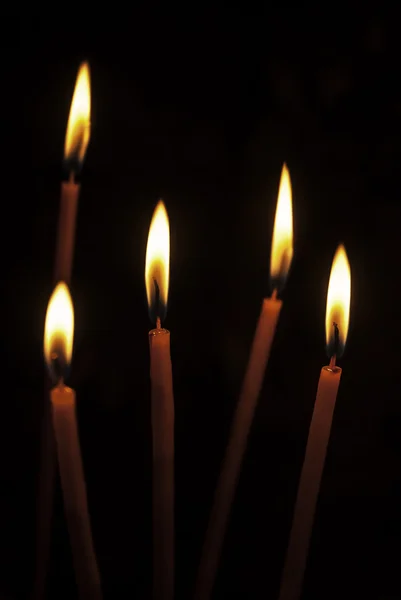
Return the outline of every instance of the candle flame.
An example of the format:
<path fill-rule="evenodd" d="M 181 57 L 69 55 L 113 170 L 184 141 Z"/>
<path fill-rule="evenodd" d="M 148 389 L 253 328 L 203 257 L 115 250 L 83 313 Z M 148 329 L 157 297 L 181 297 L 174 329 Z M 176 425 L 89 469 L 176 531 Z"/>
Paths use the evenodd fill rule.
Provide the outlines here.
<path fill-rule="evenodd" d="M 58 367 L 63 369 L 68 366 L 71 361 L 73 344 L 74 326 L 74 314 L 73 305 L 68 286 L 64 282 L 60 282 L 55 288 L 49 301 L 45 322 L 44 341 L 44 350 L 45 360 L 51 372 L 54 368 L 54 363 L 58 361 Z"/>
<path fill-rule="evenodd" d="M 350 309 L 351 287 L 351 275 L 349 261 L 345 249 L 343 245 L 339 245 L 334 256 L 328 288 L 326 311 L 326 340 L 327 352 L 330 358 L 335 355 L 337 358 L 342 355 L 345 347 L 348 332 Z"/>
<path fill-rule="evenodd" d="M 64 157 L 67 163 L 72 164 L 71 169 L 80 168 L 83 162 L 90 137 L 90 121 L 91 101 L 90 74 L 88 62 L 81 63 L 81 65 L 78 73 L 67 126 Z"/>
<path fill-rule="evenodd" d="M 145 281 L 150 318 L 154 322 L 165 317 L 167 307 L 169 283 L 170 239 L 169 221 L 167 212 L 164 203 L 160 199 L 154 211 L 149 231 L 146 253 L 145 272 Z"/>
<path fill-rule="evenodd" d="M 271 282 L 272 288 L 278 291 L 283 288 L 291 264 L 293 253 L 293 225 L 292 202 L 292 192 L 290 176 L 288 169 L 284 162 L 282 170 L 279 188 L 273 233 L 270 272 Z"/>

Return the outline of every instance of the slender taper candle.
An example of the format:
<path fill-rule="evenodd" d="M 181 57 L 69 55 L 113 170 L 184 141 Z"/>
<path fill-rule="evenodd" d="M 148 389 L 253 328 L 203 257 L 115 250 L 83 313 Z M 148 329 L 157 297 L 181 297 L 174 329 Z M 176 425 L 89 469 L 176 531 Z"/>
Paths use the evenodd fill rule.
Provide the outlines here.
<path fill-rule="evenodd" d="M 87 63 L 82 63 L 79 70 L 71 105 L 66 134 L 64 156 L 64 169 L 68 176 L 68 181 L 62 182 L 54 268 L 54 286 L 62 279 L 69 284 L 71 279 L 72 265 L 74 250 L 75 229 L 80 185 L 75 181 L 75 177 L 82 167 L 90 137 L 90 106 L 91 100 L 89 67 Z M 40 470 L 37 497 L 35 565 L 35 574 L 33 596 L 34 600 L 42 600 L 45 593 L 45 589 L 51 532 L 51 523 L 53 511 L 54 469 L 55 465 L 53 432 L 48 395 L 46 390 L 41 429 Z M 48 385 L 48 379 L 46 378 L 45 385 L 47 391 Z"/>
<path fill-rule="evenodd" d="M 302 587 L 314 517 L 330 434 L 333 416 L 342 370 L 336 364 L 336 360 L 343 352 L 347 336 L 349 320 L 351 287 L 350 267 L 344 247 L 340 245 L 337 250 L 333 262 L 328 289 L 326 315 L 326 338 L 327 350 L 330 361 L 329 365 L 322 368 L 318 386 L 317 393 L 295 505 L 292 527 L 283 570 L 279 600 L 300 600 Z"/>
<path fill-rule="evenodd" d="M 154 212 L 149 232 L 146 254 L 145 280 L 150 317 L 157 327 L 149 332 L 151 392 L 152 435 L 153 447 L 153 600 L 173 600 L 174 594 L 174 405 L 172 373 L 170 354 L 170 332 L 160 326 L 166 313 L 169 282 L 170 240 L 168 215 L 164 203 L 160 200 Z"/>
<path fill-rule="evenodd" d="M 80 184 L 75 181 L 76 174 L 81 169 L 90 137 L 90 108 L 91 102 L 89 65 L 85 62 L 80 65 L 70 111 L 66 134 L 64 155 L 65 169 L 68 173 L 68 182 L 62 182 L 55 267 L 55 282 L 62 280 L 70 284 L 73 259 L 77 209 L 80 188 Z"/>
<path fill-rule="evenodd" d="M 102 596 L 99 573 L 93 544 L 87 500 L 86 487 L 81 455 L 76 415 L 76 400 L 75 391 L 64 384 L 64 377 L 72 355 L 74 320 L 73 306 L 68 287 L 64 282 L 60 282 L 56 287 L 49 302 L 46 318 L 44 340 L 44 349 L 45 357 L 53 379 L 56 384 L 50 393 L 53 424 L 55 435 L 65 514 L 70 538 L 74 567 L 79 596 L 83 600 L 101 600 Z"/>
<path fill-rule="evenodd" d="M 263 300 L 261 313 L 259 318 L 239 399 L 234 416 L 227 448 L 215 494 L 214 501 L 203 548 L 198 573 L 195 594 L 195 600 L 209 600 L 213 589 L 226 530 L 250 430 L 265 372 L 282 304 L 276 295 L 284 283 L 290 267 L 293 253 L 292 191 L 289 171 L 284 163 L 281 176 L 273 235 L 270 273 L 272 282 L 273 292 L 272 296 Z"/>

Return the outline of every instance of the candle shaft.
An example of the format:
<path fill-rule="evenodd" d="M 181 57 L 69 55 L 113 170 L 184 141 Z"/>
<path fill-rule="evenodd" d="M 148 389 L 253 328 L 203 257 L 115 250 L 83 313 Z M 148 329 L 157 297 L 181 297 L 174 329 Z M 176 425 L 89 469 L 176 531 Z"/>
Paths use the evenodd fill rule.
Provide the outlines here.
<path fill-rule="evenodd" d="M 70 284 L 73 259 L 77 209 L 80 190 L 80 185 L 75 183 L 72 179 L 68 182 L 62 182 L 57 242 L 55 272 L 55 282 L 64 281 L 68 284 Z"/>
<path fill-rule="evenodd" d="M 54 432 L 52 427 L 50 409 L 49 395 L 47 391 L 44 398 L 41 425 L 40 466 L 40 473 L 38 483 L 36 515 L 35 571 L 33 597 L 34 600 L 42 600 L 45 596 L 45 589 L 50 547 L 52 517 L 53 513 L 54 489 L 55 461 L 55 449 Z M 49 387 L 46 378 L 46 390 Z"/>
<path fill-rule="evenodd" d="M 262 309 L 255 334 L 248 364 L 241 392 L 234 416 L 227 448 L 215 493 L 214 502 L 205 538 L 197 579 L 195 594 L 195 600 L 208 600 L 212 592 L 231 508 L 241 468 L 242 461 L 246 448 L 248 435 L 250 430 L 259 394 L 261 389 L 273 339 L 282 304 L 280 300 L 271 298 L 263 301 Z"/>
<path fill-rule="evenodd" d="M 33 598 L 41 599 L 44 593 L 51 534 L 51 522 L 53 511 L 55 467 L 54 446 L 54 434 L 51 424 L 51 419 L 47 392 L 46 391 L 41 431 L 40 470 L 38 489 L 36 546 L 35 559 L 35 576 Z M 74 247 L 76 218 L 80 186 L 74 183 L 71 177 L 69 182 L 62 182 L 54 273 L 54 282 L 63 281 L 70 284 Z M 46 376 L 45 386 L 48 390 L 48 380 Z"/>
<path fill-rule="evenodd" d="M 332 421 L 341 374 L 341 368 L 332 369 L 325 367 L 321 370 L 314 410 L 310 427 L 306 451 L 299 484 L 289 542 L 282 576 L 279 600 L 297 600 L 301 597 L 302 587 L 315 511 L 331 428 Z"/>
<path fill-rule="evenodd" d="M 99 573 L 92 538 L 85 483 L 75 411 L 75 392 L 70 388 L 63 386 L 58 386 L 51 391 L 52 412 L 64 505 L 69 532 L 75 571 L 79 595 L 82 600 L 101 600 L 102 596 Z"/>
<path fill-rule="evenodd" d="M 174 404 L 171 361 L 170 356 L 170 333 L 164 329 L 151 330 L 149 335 L 150 347 L 151 399 L 153 455 L 153 594 L 154 600 L 173 600 L 174 594 Z"/>

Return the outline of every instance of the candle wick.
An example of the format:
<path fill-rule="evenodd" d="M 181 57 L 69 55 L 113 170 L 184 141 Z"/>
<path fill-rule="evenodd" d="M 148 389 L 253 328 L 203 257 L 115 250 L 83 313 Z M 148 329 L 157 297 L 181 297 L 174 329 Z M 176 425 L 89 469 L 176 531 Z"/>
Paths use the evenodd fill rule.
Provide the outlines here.
<path fill-rule="evenodd" d="M 339 328 L 337 323 L 335 322 L 333 322 L 334 332 L 334 350 L 333 354 L 334 356 L 338 354 L 339 348 Z"/>
<path fill-rule="evenodd" d="M 62 352 L 54 351 L 51 354 L 51 363 L 50 365 L 51 375 L 54 382 L 61 382 L 60 385 L 64 385 L 64 377 L 66 365 L 65 358 Z"/>
<path fill-rule="evenodd" d="M 272 296 L 271 294 L 271 299 L 274 300 L 278 299 L 277 298 L 277 290 L 276 287 L 273 291 Z"/>
<path fill-rule="evenodd" d="M 157 315 L 160 314 L 160 289 L 157 280 L 153 276 L 153 281 L 155 289 L 155 311 Z M 160 317 L 157 317 L 156 324 L 157 329 L 160 329 L 161 325 L 160 324 Z"/>
<path fill-rule="evenodd" d="M 70 184 L 74 184 L 75 182 L 75 172 L 73 171 L 71 171 L 69 175 L 69 182 Z"/>
<path fill-rule="evenodd" d="M 329 365 L 329 369 L 333 371 L 336 367 L 336 356 L 335 354 L 331 357 Z"/>

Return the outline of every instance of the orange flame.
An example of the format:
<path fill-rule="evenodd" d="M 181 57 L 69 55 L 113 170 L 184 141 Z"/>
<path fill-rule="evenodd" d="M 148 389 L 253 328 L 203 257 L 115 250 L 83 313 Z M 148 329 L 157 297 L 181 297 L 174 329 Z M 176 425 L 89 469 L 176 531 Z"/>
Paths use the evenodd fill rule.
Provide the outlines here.
<path fill-rule="evenodd" d="M 145 281 L 149 311 L 157 311 L 156 317 L 160 317 L 165 316 L 158 313 L 161 308 L 164 312 L 167 305 L 169 284 L 170 241 L 169 218 L 164 203 L 160 200 L 154 212 L 149 231 L 146 253 L 145 272 Z"/>
<path fill-rule="evenodd" d="M 75 159 L 81 165 L 84 159 L 90 137 L 90 121 L 91 101 L 90 74 L 88 62 L 81 63 L 81 65 L 78 73 L 70 111 L 66 134 L 64 158 L 68 161 Z"/>
<path fill-rule="evenodd" d="M 329 356 L 337 352 L 337 356 L 341 355 L 346 343 L 349 325 L 351 288 L 351 275 L 349 261 L 345 249 L 343 245 L 339 245 L 334 256 L 328 287 L 325 329 L 326 327 L 326 343 Z M 335 339 L 336 334 L 338 338 L 338 344 Z"/>
<path fill-rule="evenodd" d="M 73 344 L 74 326 L 74 311 L 71 297 L 68 286 L 64 282 L 60 282 L 54 290 L 48 305 L 45 323 L 44 340 L 44 351 L 45 359 L 49 367 L 51 367 L 53 357 L 58 356 L 66 365 L 71 362 Z"/>
<path fill-rule="evenodd" d="M 274 288 L 283 286 L 285 282 L 291 264 L 293 253 L 293 224 L 292 201 L 292 192 L 290 176 L 288 169 L 284 162 L 282 170 L 279 189 L 273 234 L 270 268 L 270 274 Z"/>

